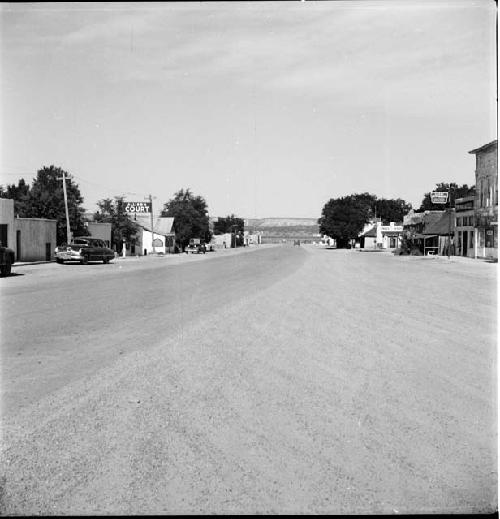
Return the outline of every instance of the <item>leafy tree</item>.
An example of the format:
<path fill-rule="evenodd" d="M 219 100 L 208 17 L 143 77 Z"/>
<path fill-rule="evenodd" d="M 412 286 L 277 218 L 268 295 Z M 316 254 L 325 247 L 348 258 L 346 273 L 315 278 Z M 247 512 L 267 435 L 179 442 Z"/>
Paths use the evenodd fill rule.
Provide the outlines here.
<path fill-rule="evenodd" d="M 62 181 L 63 169 L 51 165 L 50 167 L 44 167 L 37 172 L 37 176 L 33 181 L 31 189 L 22 178 L 17 185 L 13 184 L 1 189 L 0 196 L 14 199 L 15 214 L 23 218 L 40 218 L 55 219 L 57 223 L 57 243 L 61 244 L 67 240 L 66 223 L 66 214 Z M 84 208 L 82 207 L 83 199 L 78 186 L 73 180 L 70 174 L 64 172 L 66 176 L 66 186 L 70 227 L 73 235 L 87 235 L 88 233 L 83 221 Z"/>
<path fill-rule="evenodd" d="M 323 208 L 322 216 L 318 221 L 321 233 L 336 239 L 339 247 L 346 246 L 349 240 L 356 239 L 369 219 L 374 217 L 381 218 L 383 223 L 396 222 L 401 222 L 404 215 L 408 213 L 412 205 L 401 199 L 378 199 L 375 195 L 368 193 L 361 193 L 330 200 Z"/>
<path fill-rule="evenodd" d="M 402 199 L 375 199 L 372 206 L 372 216 L 380 217 L 383 224 L 387 224 L 390 222 L 402 222 L 404 217 L 412 208 L 411 204 Z"/>
<path fill-rule="evenodd" d="M 455 183 L 446 183 L 442 182 L 436 184 L 436 188 L 432 191 L 443 192 L 449 192 L 450 194 L 446 206 L 449 207 L 451 201 L 451 207 L 454 207 L 456 199 L 473 195 L 475 191 L 475 186 L 469 186 L 466 184 L 459 186 Z M 440 210 L 443 208 L 443 204 L 433 204 L 431 200 L 431 192 L 425 193 L 419 209 L 417 210 L 420 212 L 428 210 Z"/>
<path fill-rule="evenodd" d="M 127 243 L 136 243 L 137 226 L 130 219 L 126 211 L 126 203 L 124 197 L 116 196 L 114 200 L 108 198 L 100 200 L 97 204 L 99 210 L 94 215 L 95 222 L 111 223 L 112 235 L 111 241 L 115 246 L 115 250 L 121 250 L 124 238 Z"/>
<path fill-rule="evenodd" d="M 178 248 L 182 250 L 187 246 L 191 238 L 200 238 L 209 243 L 211 237 L 209 227 L 208 207 L 204 198 L 200 196 L 196 196 L 188 189 L 182 189 L 174 194 L 173 198 L 164 204 L 164 208 L 161 216 L 174 218 L 174 228 L 176 235 L 176 243 Z"/>
<path fill-rule="evenodd" d="M 17 186 L 14 184 L 7 185 L 5 189 L 0 185 L 0 197 L 5 198 L 14 199 L 14 210 L 15 214 L 22 218 L 27 216 L 29 205 L 30 187 L 22 177 L 19 181 Z"/>
<path fill-rule="evenodd" d="M 224 218 L 219 217 L 217 222 L 214 222 L 214 234 L 221 234 L 235 232 L 235 231 L 241 235 L 244 231 L 244 220 L 235 216 L 233 213 L 229 216 L 223 217 Z"/>
<path fill-rule="evenodd" d="M 335 199 L 330 199 L 323 208 L 321 218 L 317 220 L 320 227 L 320 233 L 335 239 L 338 247 L 345 247 L 351 239 L 356 239 L 369 219 L 371 214 L 370 205 L 370 197 L 366 193 L 359 195 L 355 194 Z"/>
<path fill-rule="evenodd" d="M 57 244 L 67 242 L 65 205 L 62 181 L 62 169 L 52 165 L 49 167 L 44 167 L 37 172 L 37 176 L 34 180 L 30 191 L 27 217 L 57 219 Z M 74 236 L 88 235 L 88 231 L 84 225 L 83 216 L 85 210 L 82 206 L 83 200 L 78 186 L 67 172 L 65 172 L 68 210 L 71 231 Z"/>

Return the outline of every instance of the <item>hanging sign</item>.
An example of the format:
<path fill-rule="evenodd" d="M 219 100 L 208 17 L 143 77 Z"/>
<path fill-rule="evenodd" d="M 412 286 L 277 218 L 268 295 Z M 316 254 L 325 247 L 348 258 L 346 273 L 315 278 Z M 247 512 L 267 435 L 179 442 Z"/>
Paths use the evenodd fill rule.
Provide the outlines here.
<path fill-rule="evenodd" d="M 127 202 L 125 206 L 125 210 L 127 213 L 131 213 L 133 214 L 137 213 L 142 214 L 150 214 L 152 209 L 152 203 L 150 202 Z"/>
<path fill-rule="evenodd" d="M 448 192 L 432 192 L 431 195 L 431 202 L 434 204 L 446 204 L 448 200 Z"/>

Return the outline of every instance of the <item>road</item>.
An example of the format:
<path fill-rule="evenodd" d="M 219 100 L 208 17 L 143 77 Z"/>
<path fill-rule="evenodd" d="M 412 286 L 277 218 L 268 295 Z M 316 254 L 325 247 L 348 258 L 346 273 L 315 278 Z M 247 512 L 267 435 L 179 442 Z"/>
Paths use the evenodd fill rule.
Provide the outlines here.
<path fill-rule="evenodd" d="M 390 254 L 277 246 L 231 254 L 116 261 L 109 265 L 42 265 L 15 269 L 20 275 L 1 280 L 2 338 L 2 467 L 0 505 L 2 514 L 32 514 L 359 513 L 491 512 L 497 509 L 496 283 L 498 265 L 453 258 L 394 257 Z"/>

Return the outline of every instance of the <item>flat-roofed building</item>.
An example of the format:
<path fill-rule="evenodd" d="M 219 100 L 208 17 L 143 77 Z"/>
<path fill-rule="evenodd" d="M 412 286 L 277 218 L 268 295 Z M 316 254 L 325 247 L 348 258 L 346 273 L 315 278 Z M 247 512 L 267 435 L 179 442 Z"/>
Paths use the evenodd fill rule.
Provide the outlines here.
<path fill-rule="evenodd" d="M 476 156 L 476 166 L 475 173 L 476 181 L 475 204 L 475 257 L 489 257 L 498 258 L 498 200 L 497 139 L 476 149 L 468 152 Z"/>

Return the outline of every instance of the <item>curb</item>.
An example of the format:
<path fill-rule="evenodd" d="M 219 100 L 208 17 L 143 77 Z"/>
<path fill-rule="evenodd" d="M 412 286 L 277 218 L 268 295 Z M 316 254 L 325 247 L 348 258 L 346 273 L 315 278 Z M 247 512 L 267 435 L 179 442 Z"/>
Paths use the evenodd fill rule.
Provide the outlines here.
<path fill-rule="evenodd" d="M 23 262 L 14 262 L 11 266 L 16 268 L 18 267 L 36 265 L 45 264 L 56 263 L 56 261 L 55 260 L 52 260 L 48 261 L 43 261 Z"/>

